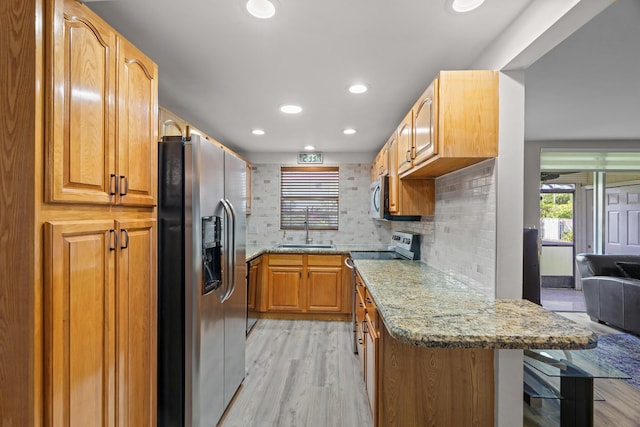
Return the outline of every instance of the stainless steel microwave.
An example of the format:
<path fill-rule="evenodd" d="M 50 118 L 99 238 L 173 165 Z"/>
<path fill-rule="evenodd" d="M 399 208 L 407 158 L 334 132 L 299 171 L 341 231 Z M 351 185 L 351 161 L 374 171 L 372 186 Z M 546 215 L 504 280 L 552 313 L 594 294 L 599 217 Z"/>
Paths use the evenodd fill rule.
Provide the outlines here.
<path fill-rule="evenodd" d="M 387 177 L 383 176 L 372 182 L 370 189 L 370 216 L 375 219 L 385 219 L 385 209 L 387 201 L 386 199 L 387 195 Z"/>

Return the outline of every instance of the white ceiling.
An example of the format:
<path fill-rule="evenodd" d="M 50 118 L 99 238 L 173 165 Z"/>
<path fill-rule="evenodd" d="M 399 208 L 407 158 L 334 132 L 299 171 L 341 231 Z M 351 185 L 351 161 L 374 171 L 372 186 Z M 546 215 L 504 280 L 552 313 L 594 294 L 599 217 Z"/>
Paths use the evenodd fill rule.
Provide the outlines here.
<path fill-rule="evenodd" d="M 618 0 L 527 69 L 526 73 L 525 120 L 525 140 L 608 140 L 629 139 L 640 140 L 640 0 Z"/>
<path fill-rule="evenodd" d="M 90 2 L 89 6 L 157 63 L 159 70 L 159 102 L 232 149 L 241 152 L 297 152 L 309 143 L 326 152 L 376 152 L 440 69 L 467 69 L 489 43 L 529 4 L 530 0 L 487 0 L 481 8 L 467 15 L 454 15 L 446 10 L 445 0 L 275 0 L 277 14 L 272 20 L 260 20 L 250 16 L 244 9 L 245 0 L 115 0 Z M 299 116 L 285 116 L 277 108 L 284 103 L 297 103 L 305 109 Z M 348 94 L 347 88 L 353 81 L 369 84 L 369 91 L 361 95 Z M 359 132 L 349 137 L 341 133 L 345 127 L 354 127 Z M 264 129 L 266 134 L 258 138 L 250 133 L 255 126 Z"/>
<path fill-rule="evenodd" d="M 373 152 L 379 149 L 423 90 L 441 69 L 466 69 L 532 0 L 487 0 L 481 8 L 467 15 L 455 15 L 447 11 L 444 0 L 275 0 L 277 15 L 271 20 L 254 19 L 244 9 L 245 0 L 115 0 L 89 2 L 89 6 L 159 64 L 159 102 L 237 152 L 298 152 L 308 143 L 325 152 Z M 534 64 L 526 73 L 526 139 L 566 139 L 603 137 L 640 138 L 639 118 L 640 86 L 640 43 L 632 43 L 640 38 L 640 0 L 620 0 Z M 286 102 L 302 105 L 303 113 L 295 117 L 280 113 L 278 107 Z M 355 82 L 364 82 L 371 88 L 363 95 L 348 94 L 347 87 Z M 341 133 L 345 127 L 356 127 L 358 133 L 349 137 Z M 265 129 L 266 134 L 258 137 L 251 134 L 253 128 Z"/>

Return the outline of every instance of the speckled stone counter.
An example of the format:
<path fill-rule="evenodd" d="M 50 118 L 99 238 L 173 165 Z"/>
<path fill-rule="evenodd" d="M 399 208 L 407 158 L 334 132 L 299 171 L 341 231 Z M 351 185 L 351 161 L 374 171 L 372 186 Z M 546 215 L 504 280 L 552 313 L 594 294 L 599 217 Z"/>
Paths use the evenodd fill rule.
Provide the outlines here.
<path fill-rule="evenodd" d="M 379 314 L 391 336 L 399 341 L 423 347 L 519 349 L 584 349 L 596 347 L 597 342 L 596 335 L 575 323 L 526 300 L 494 300 L 450 276 L 421 262 L 405 261 L 356 260 L 355 264 L 375 301 Z"/>
<path fill-rule="evenodd" d="M 283 248 L 275 246 L 263 248 L 257 248 L 253 247 L 247 248 L 246 257 L 246 261 L 248 262 L 261 255 L 267 253 L 286 253 L 309 254 L 326 254 L 330 255 L 335 254 L 348 254 L 354 250 L 372 250 L 374 251 L 387 249 L 379 245 L 377 246 L 366 246 L 368 247 L 349 245 L 337 245 L 332 248 L 310 248 L 306 247 L 294 248 Z"/>

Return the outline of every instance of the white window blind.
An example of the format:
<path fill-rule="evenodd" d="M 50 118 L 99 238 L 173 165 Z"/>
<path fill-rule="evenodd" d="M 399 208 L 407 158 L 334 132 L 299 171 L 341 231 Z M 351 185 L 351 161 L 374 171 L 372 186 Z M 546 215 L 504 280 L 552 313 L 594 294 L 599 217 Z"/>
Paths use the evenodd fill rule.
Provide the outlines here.
<path fill-rule="evenodd" d="M 339 214 L 339 167 L 281 167 L 281 229 L 304 229 L 308 209 L 309 230 L 337 230 Z"/>

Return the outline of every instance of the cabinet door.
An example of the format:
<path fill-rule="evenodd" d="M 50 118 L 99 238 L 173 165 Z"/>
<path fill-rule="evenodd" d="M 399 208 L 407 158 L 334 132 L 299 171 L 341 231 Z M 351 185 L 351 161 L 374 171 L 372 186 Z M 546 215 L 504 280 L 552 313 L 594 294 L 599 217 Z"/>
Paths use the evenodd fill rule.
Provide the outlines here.
<path fill-rule="evenodd" d="M 114 152 L 115 142 L 116 33 L 105 23 L 80 2 L 68 0 L 55 0 L 53 17 L 53 36 L 50 43 L 50 62 L 51 83 L 49 87 L 51 104 L 48 105 L 46 140 L 45 183 L 47 202 L 76 202 L 108 204 L 115 200 L 115 177 L 111 177 L 115 170 Z"/>
<path fill-rule="evenodd" d="M 378 166 L 378 174 L 379 176 L 383 176 L 388 174 L 388 144 L 385 144 L 382 148 L 379 155 Z"/>
<path fill-rule="evenodd" d="M 365 364 L 365 384 L 372 416 L 374 420 L 374 425 L 377 425 L 376 421 L 377 405 L 377 392 L 378 348 L 378 342 L 379 338 L 376 331 L 372 326 L 369 316 L 367 314 L 365 325 Z"/>
<path fill-rule="evenodd" d="M 249 267 L 248 296 L 248 301 L 247 305 L 248 310 L 256 310 L 257 307 L 256 302 L 256 296 L 259 283 L 260 275 L 260 270 L 261 260 L 257 259 L 249 263 Z"/>
<path fill-rule="evenodd" d="M 398 172 L 399 174 L 411 168 L 412 167 L 413 151 L 413 110 L 408 113 L 398 127 L 397 134 L 398 141 L 397 144 L 397 158 Z"/>
<path fill-rule="evenodd" d="M 308 311 L 327 312 L 340 312 L 342 309 L 342 267 L 321 267 L 309 266 L 307 271 L 308 279 L 308 288 L 307 297 L 308 299 L 306 307 Z"/>
<path fill-rule="evenodd" d="M 269 288 L 268 303 L 268 310 L 281 311 L 299 311 L 303 309 L 302 284 L 302 267 L 269 266 L 268 283 Z"/>
<path fill-rule="evenodd" d="M 45 298 L 44 303 L 45 311 L 45 424 L 52 426 L 115 426 L 115 420 L 115 293 L 115 233 L 113 221 L 84 221 L 78 222 L 45 223 Z"/>
<path fill-rule="evenodd" d="M 387 149 L 389 170 L 388 189 L 388 209 L 391 214 L 396 213 L 399 207 L 398 198 L 398 173 L 397 166 L 398 168 L 397 153 L 397 137 L 395 132 L 388 141 L 387 144 Z"/>
<path fill-rule="evenodd" d="M 420 163 L 438 153 L 438 145 L 435 136 L 435 116 L 437 85 L 438 80 L 434 79 L 413 108 L 414 114 L 413 128 L 415 153 L 414 166 Z"/>
<path fill-rule="evenodd" d="M 117 356 L 118 425 L 123 427 L 130 426 L 150 426 L 156 424 L 156 360 L 157 350 L 156 339 L 157 335 L 156 308 L 156 221 L 151 219 L 116 222 L 119 233 L 117 264 L 117 315 L 118 321 Z"/>
<path fill-rule="evenodd" d="M 118 43 L 118 103 L 117 166 L 119 199 L 121 204 L 151 206 L 156 205 L 157 169 L 157 65 L 125 39 L 119 38 Z"/>

